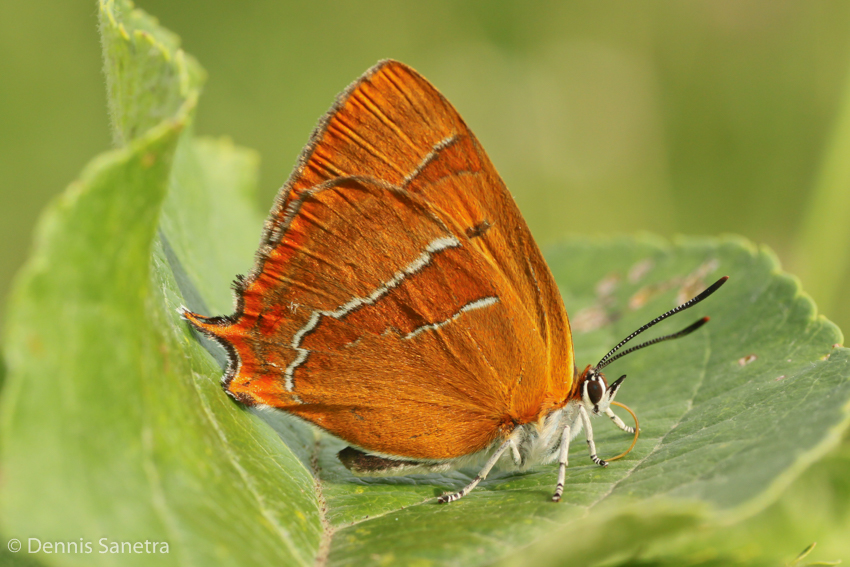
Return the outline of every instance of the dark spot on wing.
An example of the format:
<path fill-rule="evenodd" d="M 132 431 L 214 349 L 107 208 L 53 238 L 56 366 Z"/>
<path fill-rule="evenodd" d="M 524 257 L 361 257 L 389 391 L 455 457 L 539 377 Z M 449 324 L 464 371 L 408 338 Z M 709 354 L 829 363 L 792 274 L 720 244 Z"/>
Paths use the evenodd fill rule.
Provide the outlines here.
<path fill-rule="evenodd" d="M 469 239 L 471 239 L 482 236 L 490 229 L 492 225 L 487 219 L 481 221 L 474 226 L 468 227 L 466 230 L 466 234 Z"/>

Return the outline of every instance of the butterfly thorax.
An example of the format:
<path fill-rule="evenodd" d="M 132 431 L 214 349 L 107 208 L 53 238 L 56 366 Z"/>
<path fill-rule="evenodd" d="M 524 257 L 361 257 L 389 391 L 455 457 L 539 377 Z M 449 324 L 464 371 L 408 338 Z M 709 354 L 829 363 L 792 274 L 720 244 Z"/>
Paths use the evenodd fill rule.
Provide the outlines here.
<path fill-rule="evenodd" d="M 580 420 L 577 419 L 579 402 L 575 400 L 570 400 L 564 406 L 551 412 L 541 421 L 518 426 L 511 435 L 518 451 L 509 458 L 502 460 L 501 468 L 514 468 L 522 470 L 535 465 L 550 463 L 557 459 L 561 443 L 561 432 L 566 424 L 578 423 L 571 434 L 573 438 L 581 429 Z"/>

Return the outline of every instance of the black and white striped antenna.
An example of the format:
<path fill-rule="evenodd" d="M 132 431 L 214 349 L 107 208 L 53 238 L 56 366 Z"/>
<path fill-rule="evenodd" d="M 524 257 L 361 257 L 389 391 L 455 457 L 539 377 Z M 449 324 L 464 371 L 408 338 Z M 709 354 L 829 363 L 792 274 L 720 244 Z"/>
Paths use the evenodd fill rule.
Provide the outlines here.
<path fill-rule="evenodd" d="M 594 368 L 600 370 L 612 362 L 628 354 L 648 346 L 665 341 L 683 337 L 697 330 L 709 321 L 709 317 L 704 317 L 682 330 L 675 333 L 656 338 L 625 350 L 614 356 L 620 348 L 645 331 L 667 318 L 693 306 L 707 298 L 720 288 L 730 277 L 724 276 L 698 295 L 686 302 L 663 314 L 633 332 L 608 352 Z"/>

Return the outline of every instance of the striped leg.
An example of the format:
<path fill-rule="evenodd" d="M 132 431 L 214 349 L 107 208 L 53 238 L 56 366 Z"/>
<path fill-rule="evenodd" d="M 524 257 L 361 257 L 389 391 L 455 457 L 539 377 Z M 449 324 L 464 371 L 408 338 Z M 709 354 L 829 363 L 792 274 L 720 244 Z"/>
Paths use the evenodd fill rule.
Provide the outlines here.
<path fill-rule="evenodd" d="M 585 429 L 587 442 L 589 447 L 590 457 L 593 462 L 598 465 L 603 467 L 607 467 L 609 463 L 597 457 L 590 419 L 584 406 L 579 405 L 579 412 Z"/>
<path fill-rule="evenodd" d="M 632 434 L 635 432 L 634 427 L 628 426 L 623 422 L 621 418 L 614 413 L 609 407 L 605 413 L 614 423 L 617 427 L 627 433 Z"/>
<path fill-rule="evenodd" d="M 558 479 L 555 492 L 552 498 L 553 502 L 559 502 L 563 493 L 566 468 L 568 464 L 568 455 L 571 429 L 569 425 L 567 425 L 563 428 L 560 449 Z"/>
<path fill-rule="evenodd" d="M 471 482 L 458 492 L 450 494 L 444 494 L 438 498 L 438 503 L 448 503 L 458 500 L 466 495 L 476 487 L 480 481 L 484 480 L 490 471 L 502 455 L 511 445 L 512 441 L 509 439 L 502 443 L 496 451 L 486 463 L 481 470 Z"/>

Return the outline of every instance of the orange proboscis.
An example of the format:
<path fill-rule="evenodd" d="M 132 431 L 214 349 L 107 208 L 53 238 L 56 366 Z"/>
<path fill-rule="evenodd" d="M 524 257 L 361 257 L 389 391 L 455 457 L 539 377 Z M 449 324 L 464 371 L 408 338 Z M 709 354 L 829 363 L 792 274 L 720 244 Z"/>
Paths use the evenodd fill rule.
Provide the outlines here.
<path fill-rule="evenodd" d="M 632 451 L 637 442 L 640 432 L 638 419 L 635 413 L 627 406 L 621 403 L 612 400 L 611 404 L 618 406 L 624 409 L 629 413 L 630 413 L 635 422 L 635 429 L 634 438 L 630 446 L 627 450 L 620 454 L 612 458 L 606 459 L 608 462 L 619 459 L 625 456 Z"/>

